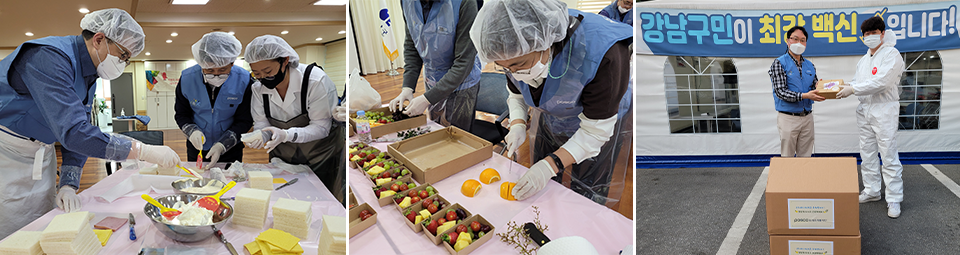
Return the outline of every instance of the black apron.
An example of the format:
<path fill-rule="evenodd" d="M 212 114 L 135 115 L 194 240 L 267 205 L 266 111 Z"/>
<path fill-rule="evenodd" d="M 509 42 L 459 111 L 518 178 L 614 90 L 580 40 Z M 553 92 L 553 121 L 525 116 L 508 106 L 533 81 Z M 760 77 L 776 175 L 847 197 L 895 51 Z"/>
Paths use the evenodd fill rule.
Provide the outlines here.
<path fill-rule="evenodd" d="M 272 158 L 277 157 L 290 164 L 308 165 L 317 176 L 337 199 L 342 201 L 345 193 L 345 186 L 336 180 L 344 178 L 345 170 L 344 150 L 345 146 L 345 127 L 334 120 L 329 133 L 326 138 L 304 143 L 282 143 L 276 146 L 268 155 Z M 271 125 L 278 128 L 285 129 L 307 126 L 310 121 L 307 109 L 308 82 L 313 67 L 319 67 L 314 63 L 307 67 L 303 78 L 301 92 L 301 114 L 287 121 L 281 121 L 271 117 L 269 100 L 268 95 L 263 95 L 263 105 L 265 115 Z"/>

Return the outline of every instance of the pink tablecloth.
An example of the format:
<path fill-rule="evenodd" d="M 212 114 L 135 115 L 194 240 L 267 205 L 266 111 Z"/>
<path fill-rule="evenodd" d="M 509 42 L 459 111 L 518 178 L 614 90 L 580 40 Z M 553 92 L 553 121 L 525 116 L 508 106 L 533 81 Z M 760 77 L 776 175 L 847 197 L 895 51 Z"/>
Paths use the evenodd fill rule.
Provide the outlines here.
<path fill-rule="evenodd" d="M 129 227 L 125 226 L 113 234 L 100 254 L 136 254 L 143 248 L 184 247 L 200 247 L 207 250 L 206 254 L 230 254 L 225 247 L 215 236 L 199 242 L 189 243 L 181 243 L 168 238 L 158 231 L 151 221 L 143 212 L 145 201 L 139 197 L 140 193 L 127 195 L 110 203 L 94 197 L 99 196 L 127 178 L 138 175 L 137 165 L 133 165 L 120 170 L 80 193 L 83 206 L 80 210 L 93 212 L 96 216 L 93 221 L 94 223 L 107 216 L 127 218 L 128 213 L 133 213 L 136 221 L 135 229 L 138 239 L 134 241 L 129 240 Z M 312 220 L 308 237 L 299 242 L 307 254 L 317 254 L 322 215 L 346 216 L 344 208 L 332 195 L 312 171 L 308 173 L 275 175 L 274 177 L 288 180 L 299 178 L 298 182 L 273 193 L 271 200 L 271 206 L 278 198 L 288 198 L 312 202 Z M 243 245 L 253 241 L 258 234 L 272 226 L 272 210 L 268 210 L 268 217 L 262 229 L 256 229 L 227 223 L 222 230 L 227 240 L 231 242 L 239 254 L 249 254 L 244 251 Z M 46 227 L 54 216 L 65 213 L 59 209 L 54 209 L 20 230 L 41 231 Z M 233 197 L 240 189 L 248 187 L 247 182 L 240 182 L 223 197 Z M 271 165 L 245 164 L 245 169 L 275 168 Z M 147 193 L 154 197 L 171 194 L 172 192 Z M 225 201 L 232 205 L 234 201 Z"/>
<path fill-rule="evenodd" d="M 441 195 L 452 203 L 459 203 L 474 214 L 479 214 L 495 225 L 497 233 L 504 231 L 509 220 L 521 224 L 533 221 L 534 215 L 532 206 L 539 206 L 541 223 L 550 227 L 545 234 L 552 239 L 568 236 L 582 236 L 592 243 L 601 254 L 617 254 L 625 247 L 633 242 L 633 221 L 610 209 L 593 202 L 555 182 L 549 182 L 546 188 L 533 197 L 520 201 L 509 201 L 499 198 L 499 185 L 504 181 L 515 182 L 528 169 L 494 152 L 491 158 L 468 168 L 433 185 Z M 406 219 L 395 208 L 392 204 L 380 207 L 371 188 L 374 184 L 366 178 L 365 174 L 356 169 L 348 169 L 350 185 L 359 203 L 369 203 L 378 213 L 377 223 L 350 239 L 350 254 L 447 254 L 443 246 L 435 245 L 424 237 L 424 233 L 415 233 L 405 224 Z M 460 194 L 460 187 L 466 179 L 479 179 L 480 172 L 487 168 L 495 168 L 501 175 L 501 181 L 489 185 L 483 184 L 478 195 L 472 198 Z M 495 236 L 486 243 L 474 251 L 473 254 L 517 254 L 516 250 Z M 374 143 L 373 146 L 384 151 L 389 143 Z M 436 130 L 442 127 L 434 123 L 430 123 L 431 130 Z"/>

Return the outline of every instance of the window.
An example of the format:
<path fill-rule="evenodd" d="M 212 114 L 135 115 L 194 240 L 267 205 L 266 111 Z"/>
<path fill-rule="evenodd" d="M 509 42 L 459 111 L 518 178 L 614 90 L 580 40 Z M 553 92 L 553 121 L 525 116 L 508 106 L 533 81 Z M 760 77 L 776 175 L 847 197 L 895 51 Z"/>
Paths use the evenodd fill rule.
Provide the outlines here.
<path fill-rule="evenodd" d="M 670 56 L 665 63 L 664 75 L 666 90 L 667 108 L 671 133 L 739 133 L 741 130 L 737 70 L 731 58 L 715 58 L 683 56 Z"/>
<path fill-rule="evenodd" d="M 605 7 L 611 4 L 613 2 L 610 0 L 577 0 L 577 9 L 584 12 L 591 13 L 598 13 Z"/>
<path fill-rule="evenodd" d="M 900 109 L 899 130 L 913 130 L 938 129 L 940 110 L 942 79 L 942 67 L 941 60 L 937 51 L 926 51 L 922 52 L 914 52 L 902 53 L 906 67 L 901 79 Z"/>

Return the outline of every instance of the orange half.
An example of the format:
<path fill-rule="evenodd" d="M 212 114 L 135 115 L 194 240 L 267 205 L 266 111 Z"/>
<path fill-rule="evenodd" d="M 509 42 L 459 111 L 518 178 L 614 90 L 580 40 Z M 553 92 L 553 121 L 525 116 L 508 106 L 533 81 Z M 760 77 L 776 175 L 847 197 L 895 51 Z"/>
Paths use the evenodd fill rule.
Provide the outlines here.
<path fill-rule="evenodd" d="M 479 191 L 481 186 L 480 182 L 474 179 L 468 179 L 462 184 L 461 191 L 462 194 L 468 197 L 474 197 Z"/>
<path fill-rule="evenodd" d="M 499 172 L 492 168 L 488 168 L 481 172 L 480 177 L 480 181 L 484 183 L 485 184 L 491 184 L 500 180 L 500 177 Z"/>
<path fill-rule="evenodd" d="M 512 190 L 516 184 L 517 183 L 509 182 L 505 182 L 501 184 L 500 189 L 500 197 L 506 200 L 515 201 L 516 199 L 512 194 Z"/>

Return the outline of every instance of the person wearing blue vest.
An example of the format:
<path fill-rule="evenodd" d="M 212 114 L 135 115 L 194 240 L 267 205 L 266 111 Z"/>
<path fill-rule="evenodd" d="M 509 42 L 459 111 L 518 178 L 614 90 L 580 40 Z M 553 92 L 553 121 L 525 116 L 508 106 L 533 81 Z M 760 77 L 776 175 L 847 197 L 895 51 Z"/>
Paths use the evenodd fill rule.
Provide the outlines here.
<path fill-rule="evenodd" d="M 621 190 L 615 188 L 622 182 L 632 165 L 630 152 L 633 135 L 632 88 L 630 63 L 633 28 L 595 14 L 567 8 L 565 3 L 554 0 L 501 0 L 484 3 L 471 30 L 471 37 L 482 60 L 495 62 L 498 70 L 506 72 L 510 118 L 509 132 L 506 138 L 508 155 L 513 154 L 526 139 L 528 105 L 532 107 L 537 124 L 532 125 L 531 159 L 537 161 L 518 181 L 512 193 L 520 200 L 532 197 L 546 186 L 550 178 L 569 186 L 574 191 L 600 204 L 609 206 L 619 201 Z M 569 168 L 569 184 L 562 172 Z"/>
<path fill-rule="evenodd" d="M 81 210 L 81 200 L 75 191 L 79 189 L 82 169 L 88 157 L 94 157 L 117 161 L 136 159 L 158 164 L 163 167 L 172 167 L 180 163 L 178 155 L 170 147 L 147 145 L 126 136 L 102 133 L 98 127 L 91 125 L 90 115 L 97 79 L 113 80 L 119 77 L 131 57 L 135 57 L 143 50 L 145 34 L 137 22 L 125 11 L 118 9 L 103 9 L 86 14 L 79 23 L 83 34 L 76 36 L 53 36 L 28 41 L 22 44 L 0 61 L 0 240 L 53 209 L 55 205 L 67 212 Z M 54 146 L 56 142 L 60 143 L 59 151 L 62 158 L 58 183 L 54 185 L 57 178 L 57 157 Z"/>
<path fill-rule="evenodd" d="M 814 124 L 812 112 L 813 101 L 823 101 L 825 98 L 817 94 L 816 85 L 818 80 L 815 67 L 812 62 L 802 57 L 806 47 L 807 33 L 803 27 L 795 26 L 787 31 L 788 48 L 787 53 L 775 59 L 768 72 L 772 83 L 775 108 L 777 112 L 777 124 L 780 136 L 781 150 L 781 157 L 810 157 L 814 149 Z"/>
<path fill-rule="evenodd" d="M 604 16 L 613 20 L 617 21 L 633 26 L 633 20 L 634 16 L 633 11 L 633 0 L 614 0 L 611 4 L 602 9 L 599 13 L 599 15 Z"/>
<path fill-rule="evenodd" d="M 175 117 L 179 127 L 187 137 L 187 161 L 196 161 L 196 157 L 190 157 L 201 152 L 209 162 L 202 167 L 207 170 L 221 160 L 227 162 L 242 161 L 243 145 L 239 143 L 239 135 L 248 131 L 253 125 L 250 109 L 250 88 L 252 80 L 248 71 L 233 64 L 241 53 L 242 43 L 233 36 L 224 32 L 212 32 L 202 36 L 202 38 L 192 46 L 192 52 L 197 64 L 182 71 L 176 90 Z"/>
<path fill-rule="evenodd" d="M 481 70 L 480 62 L 476 56 L 477 52 L 469 37 L 469 29 L 472 25 L 478 9 L 476 0 L 405 0 L 401 2 L 406 26 L 406 40 L 404 44 L 404 70 L 403 87 L 400 95 L 389 102 L 390 111 L 402 110 L 404 101 L 411 101 L 403 113 L 411 116 L 422 115 L 429 105 L 430 119 L 444 126 L 452 125 L 467 131 L 471 131 L 474 118 Z M 426 91 L 420 96 L 412 97 L 422 70 Z"/>
<path fill-rule="evenodd" d="M 334 115 L 340 115 L 336 108 L 338 97 L 335 85 L 328 75 L 316 64 L 307 65 L 299 63 L 299 55 L 284 39 L 273 35 L 264 35 L 254 39 L 247 45 L 244 55 L 245 59 L 250 65 L 255 81 L 251 88 L 252 93 L 251 114 L 254 120 L 253 131 L 240 137 L 249 147 L 268 149 L 271 160 L 280 159 L 287 164 L 308 165 L 332 194 L 342 202 L 345 195 L 345 144 L 346 130 L 343 125 L 334 124 Z"/>

